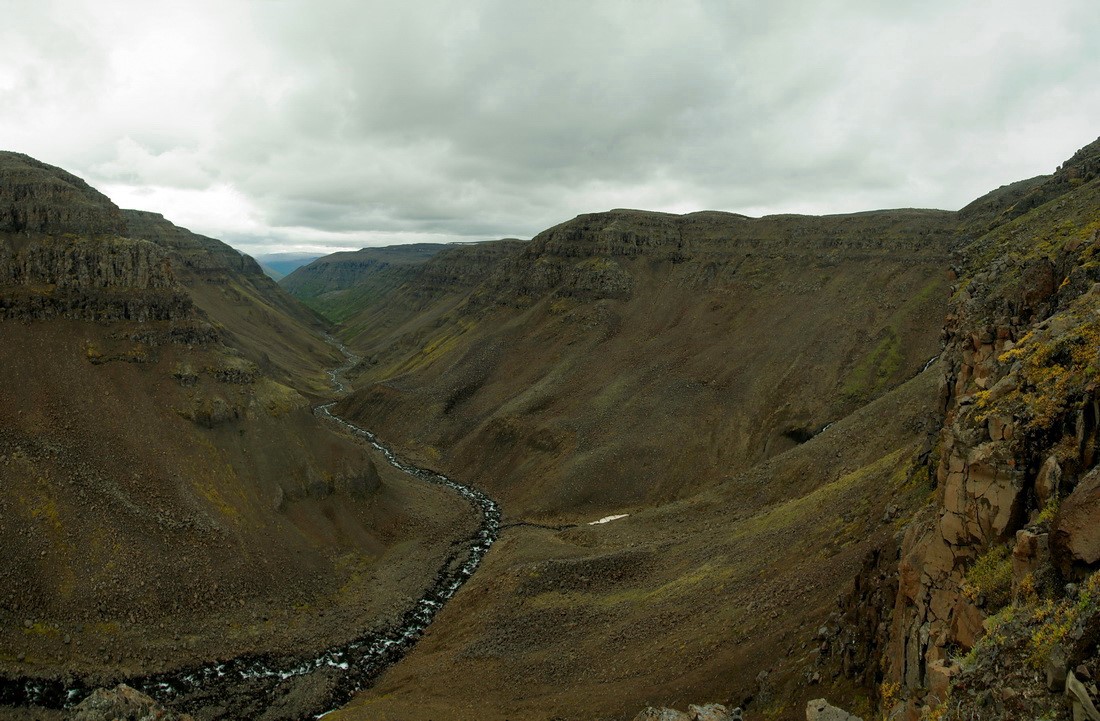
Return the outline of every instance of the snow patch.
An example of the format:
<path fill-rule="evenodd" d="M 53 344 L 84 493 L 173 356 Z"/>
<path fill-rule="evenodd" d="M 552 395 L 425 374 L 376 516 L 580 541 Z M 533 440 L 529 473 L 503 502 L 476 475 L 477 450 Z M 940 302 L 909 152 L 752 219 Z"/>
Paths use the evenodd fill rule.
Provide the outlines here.
<path fill-rule="evenodd" d="M 623 518 L 628 517 L 630 514 L 619 514 L 617 515 L 612 515 L 606 516 L 596 521 L 591 522 L 587 525 L 594 525 L 603 524 Z"/>

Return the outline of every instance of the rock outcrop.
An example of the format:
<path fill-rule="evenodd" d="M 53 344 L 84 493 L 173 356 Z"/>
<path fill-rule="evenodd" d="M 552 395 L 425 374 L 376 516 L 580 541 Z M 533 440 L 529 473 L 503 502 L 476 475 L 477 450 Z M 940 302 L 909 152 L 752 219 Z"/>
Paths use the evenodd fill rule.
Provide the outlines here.
<path fill-rule="evenodd" d="M 523 306 L 548 293 L 589 300 L 630 298 L 635 286 L 630 260 L 639 258 L 685 266 L 677 280 L 700 290 L 726 284 L 734 279 L 766 284 L 765 275 L 750 276 L 769 260 L 818 258 L 827 268 L 842 261 L 886 257 L 895 259 L 909 255 L 923 263 L 937 253 L 946 260 L 956 219 L 955 213 L 923 210 L 899 210 L 816 217 L 784 215 L 750 218 L 742 215 L 710 211 L 682 215 L 618 209 L 606 212 L 585 214 L 539 233 L 521 252 L 504 262 L 490 280 L 488 297 L 495 302 Z"/>
<path fill-rule="evenodd" d="M 112 689 L 98 689 L 73 709 L 69 717 L 71 721 L 194 721 L 190 715 L 176 713 L 161 706 L 149 696 L 132 688 L 125 684 L 120 684 Z"/>
<path fill-rule="evenodd" d="M 67 233 L 85 235 L 125 235 L 126 222 L 119 208 L 104 195 L 89 186 L 85 181 L 63 170 L 19 153 L 0 151 L 0 233 L 44 234 L 59 235 Z"/>
<path fill-rule="evenodd" d="M 267 278 L 260 266 L 253 258 L 234 249 L 222 241 L 197 234 L 175 225 L 158 213 L 128 209 L 121 211 L 126 220 L 129 237 L 146 240 L 165 250 L 171 257 L 178 272 L 202 277 L 209 281 L 225 282 L 231 274 L 238 273 L 255 278 Z"/>
<path fill-rule="evenodd" d="M 828 703 L 824 698 L 820 698 L 809 701 L 806 708 L 806 721 L 862 721 L 862 719 Z"/>
<path fill-rule="evenodd" d="M 39 319 L 61 317 L 100 320 L 133 320 L 138 321 L 175 320 L 189 317 L 192 309 L 191 300 L 176 282 L 167 253 L 151 243 L 110 236 L 69 239 L 52 236 L 26 238 L 0 235 L 0 317 L 23 319 Z"/>
<path fill-rule="evenodd" d="M 945 419 L 931 469 L 938 483 L 937 499 L 929 516 L 910 525 L 903 540 L 898 589 L 884 655 L 888 677 L 918 696 L 927 692 L 942 702 L 959 669 L 955 656 L 974 647 L 986 632 L 982 622 L 1023 589 L 1049 593 L 1097 568 L 1100 557 L 1100 503 L 1097 490 L 1098 413 L 1096 348 L 1100 338 L 1095 314 L 1100 305 L 1100 266 L 1094 261 L 1100 252 L 1100 188 L 1095 180 L 1100 141 L 1079 152 L 1050 179 L 1031 181 L 996 213 L 986 208 L 993 230 L 965 240 L 946 329 L 946 371 L 941 389 Z"/>
<path fill-rule="evenodd" d="M 650 707 L 645 709 L 635 717 L 633 721 L 742 721 L 742 712 L 739 707 L 731 711 L 721 704 L 708 704 L 700 706 L 691 704 L 686 712 L 668 708 L 660 708 Z"/>
<path fill-rule="evenodd" d="M 1077 486 L 1062 502 L 1051 535 L 1051 550 L 1064 577 L 1072 578 L 1078 568 L 1096 568 L 1100 563 L 1100 534 L 1096 527 L 1100 517 L 1100 469 L 1094 469 L 1081 479 Z"/>
<path fill-rule="evenodd" d="M 175 279 L 168 253 L 151 243 L 125 238 L 127 226 L 123 213 L 106 197 L 75 176 L 21 154 L 2 152 L 0 156 L 0 318 L 31 320 L 59 317 L 74 319 L 154 321 L 183 319 L 191 314 L 192 304 Z"/>

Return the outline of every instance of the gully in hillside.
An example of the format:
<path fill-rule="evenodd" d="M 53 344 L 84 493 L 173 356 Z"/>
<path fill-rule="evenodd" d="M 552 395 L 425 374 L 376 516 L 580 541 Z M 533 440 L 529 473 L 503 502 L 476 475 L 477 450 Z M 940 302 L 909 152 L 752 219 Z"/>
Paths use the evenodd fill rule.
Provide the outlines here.
<path fill-rule="evenodd" d="M 355 692 L 365 687 L 410 650 L 438 612 L 474 572 L 499 534 L 501 514 L 496 502 L 480 491 L 405 461 L 369 432 L 333 414 L 334 400 L 314 408 L 319 417 L 339 425 L 370 443 L 396 468 L 423 481 L 443 485 L 455 491 L 479 510 L 482 518 L 476 533 L 453 544 L 454 551 L 446 558 L 430 587 L 403 615 L 397 626 L 384 633 L 361 636 L 308 658 L 283 658 L 267 656 L 246 656 L 189 669 L 127 680 L 126 683 L 183 712 L 213 705 L 222 708 L 224 716 L 239 717 L 242 710 L 266 706 L 279 695 L 278 686 L 323 672 L 326 677 L 317 684 L 324 687 L 323 700 L 310 712 L 314 717 L 345 704 Z M 0 678 L 0 705 L 63 708 L 73 706 L 91 693 L 91 687 L 79 680 L 23 678 Z M 347 356 L 346 364 L 328 372 L 338 394 L 349 392 L 341 377 L 358 360 L 331 336 L 329 340 Z"/>

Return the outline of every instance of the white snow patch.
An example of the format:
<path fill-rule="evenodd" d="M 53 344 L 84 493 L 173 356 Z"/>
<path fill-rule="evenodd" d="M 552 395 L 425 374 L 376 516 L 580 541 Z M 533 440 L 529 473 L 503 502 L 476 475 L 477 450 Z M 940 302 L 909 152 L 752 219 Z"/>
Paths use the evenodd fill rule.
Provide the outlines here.
<path fill-rule="evenodd" d="M 596 521 L 591 522 L 587 525 L 594 525 L 603 524 L 623 518 L 628 517 L 630 514 L 619 514 L 617 515 L 612 515 L 606 516 Z"/>

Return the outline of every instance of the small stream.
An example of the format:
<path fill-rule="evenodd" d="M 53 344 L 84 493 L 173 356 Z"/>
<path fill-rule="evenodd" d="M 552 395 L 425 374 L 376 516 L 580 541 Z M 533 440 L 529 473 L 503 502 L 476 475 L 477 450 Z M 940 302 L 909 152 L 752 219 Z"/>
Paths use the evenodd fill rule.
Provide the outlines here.
<path fill-rule="evenodd" d="M 401 659 L 414 645 L 442 607 L 474 573 L 499 534 L 501 515 L 498 505 L 483 492 L 406 461 L 382 443 L 370 432 L 332 413 L 336 400 L 316 406 L 314 412 L 322 419 L 337 424 L 377 449 L 394 468 L 426 482 L 448 487 L 478 509 L 482 520 L 476 533 L 456 541 L 430 586 L 404 613 L 397 625 L 388 630 L 363 635 L 309 657 L 288 658 L 269 655 L 240 656 L 231 660 L 144 677 L 119 679 L 169 707 L 186 712 L 214 709 L 214 716 L 203 712 L 202 717 L 254 718 L 265 714 L 274 702 L 293 694 L 301 697 L 287 713 L 274 713 L 275 718 L 317 718 L 346 704 L 356 692 L 368 686 L 386 669 Z M 79 679 L 0 678 L 0 705 L 71 708 L 94 690 Z M 327 339 L 344 353 L 348 362 L 328 372 L 337 393 L 344 396 L 349 390 L 340 377 L 359 360 L 331 336 Z"/>

